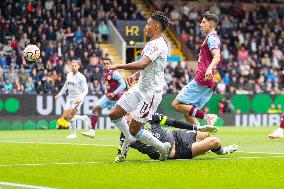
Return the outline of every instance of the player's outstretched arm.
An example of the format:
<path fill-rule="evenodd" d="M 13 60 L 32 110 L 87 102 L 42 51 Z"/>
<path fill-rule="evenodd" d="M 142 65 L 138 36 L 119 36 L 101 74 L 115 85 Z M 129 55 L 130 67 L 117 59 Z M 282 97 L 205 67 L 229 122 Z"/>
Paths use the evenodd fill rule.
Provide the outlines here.
<path fill-rule="evenodd" d="M 164 114 L 155 113 L 152 117 L 152 123 L 155 123 L 161 125 L 161 126 L 166 125 L 181 129 L 193 130 L 197 130 L 197 126 L 186 122 L 179 121 L 169 118 L 168 117 L 163 115 Z"/>
<path fill-rule="evenodd" d="M 157 113 L 155 113 L 152 117 L 152 123 L 157 123 L 161 125 L 166 125 L 181 129 L 194 130 L 205 132 L 209 132 L 213 134 L 214 134 L 217 132 L 217 128 L 215 126 L 211 126 L 207 125 L 203 126 L 194 125 L 190 123 L 176 120 L 169 118 L 161 114 Z"/>
<path fill-rule="evenodd" d="M 121 92 L 126 88 L 126 84 L 121 75 L 118 71 L 114 71 L 116 72 L 113 74 L 113 79 L 117 81 L 119 84 L 118 88 L 113 92 L 114 94 L 115 95 L 116 95 Z"/>
<path fill-rule="evenodd" d="M 116 69 L 133 70 L 142 70 L 148 66 L 152 61 L 149 57 L 145 56 L 141 56 L 143 57 L 138 61 L 137 61 L 127 64 L 110 65 L 109 68 L 110 69 Z"/>

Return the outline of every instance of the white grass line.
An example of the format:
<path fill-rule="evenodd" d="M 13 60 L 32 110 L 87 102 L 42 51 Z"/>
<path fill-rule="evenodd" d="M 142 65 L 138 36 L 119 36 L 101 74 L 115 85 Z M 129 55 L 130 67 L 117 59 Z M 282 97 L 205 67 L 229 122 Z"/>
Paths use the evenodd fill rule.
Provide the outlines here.
<path fill-rule="evenodd" d="M 43 142 L 27 141 L 18 141 L 9 140 L 5 141 L 0 141 L 0 143 L 8 143 L 25 144 L 43 144 L 60 145 L 69 145 L 86 146 L 93 146 L 110 147 L 116 147 L 119 145 L 114 145 L 98 144 L 93 144 L 81 143 L 83 144 L 78 143 L 74 143 L 58 142 Z"/>
<path fill-rule="evenodd" d="M 57 188 L 53 188 L 41 186 L 37 186 L 31 185 L 21 184 L 6 182 L 0 182 L 0 187 L 1 185 L 4 186 L 10 186 L 22 188 L 26 188 L 37 189 L 55 189 Z"/>
<path fill-rule="evenodd" d="M 108 161 L 102 162 L 104 161 L 100 161 L 96 162 L 63 162 L 45 163 L 37 163 L 31 164 L 33 163 L 19 164 L 0 164 L 0 167 L 15 167 L 20 166 L 18 167 L 33 166 L 44 166 L 63 165 L 88 165 L 101 164 L 105 164 L 112 163 L 111 161 L 107 162 Z M 244 159 L 255 159 L 274 158 L 284 158 L 284 156 L 244 156 L 242 157 L 232 157 L 208 158 L 196 159 L 197 160 L 225 160 Z M 149 162 L 161 162 L 158 160 L 148 159 L 150 160 L 132 160 L 124 162 L 126 163 L 130 163 Z M 186 159 L 176 159 L 173 161 L 195 161 L 195 159 L 192 159 L 194 160 Z M 171 161 L 173 160 L 169 160 L 167 161 Z"/>
<path fill-rule="evenodd" d="M 262 154 L 275 155 L 279 154 L 284 155 L 284 153 L 280 152 L 257 152 L 243 151 L 235 151 L 241 153 L 256 154 Z"/>
<path fill-rule="evenodd" d="M 1 141 L 0 139 L 0 143 L 8 143 L 25 144 L 39 144 L 62 145 L 67 145 L 84 146 L 91 146 L 108 147 L 117 147 L 118 145 L 99 144 L 95 144 L 81 143 L 76 143 L 58 142 L 46 142 L 28 141 L 19 141 L 9 140 Z M 241 151 L 235 151 L 239 153 L 257 154 L 261 154 L 276 155 L 284 155 L 284 153 L 280 152 L 259 152 Z"/>
<path fill-rule="evenodd" d="M 58 165 L 79 165 L 94 164 L 102 164 L 107 162 L 55 162 L 53 163 L 39 163 L 31 164 L 33 163 L 19 164 L 0 164 L 0 167 L 8 167 L 23 166 L 43 166 Z"/>

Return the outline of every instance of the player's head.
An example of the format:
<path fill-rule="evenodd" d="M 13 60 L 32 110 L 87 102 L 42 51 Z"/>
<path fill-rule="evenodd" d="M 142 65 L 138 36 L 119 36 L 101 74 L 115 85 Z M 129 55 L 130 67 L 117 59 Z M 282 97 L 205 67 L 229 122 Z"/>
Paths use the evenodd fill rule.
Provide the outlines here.
<path fill-rule="evenodd" d="M 203 16 L 203 18 L 200 25 L 202 34 L 205 34 L 206 35 L 217 27 L 219 20 L 218 16 L 209 12 L 208 10 Z"/>
<path fill-rule="evenodd" d="M 105 71 L 110 71 L 107 69 L 112 62 L 111 63 L 111 59 L 105 58 L 102 60 L 103 67 L 105 68 Z"/>
<path fill-rule="evenodd" d="M 71 65 L 72 72 L 75 73 L 79 70 L 80 66 L 80 61 L 78 60 L 72 60 Z"/>
<path fill-rule="evenodd" d="M 151 38 L 155 33 L 155 32 L 159 32 L 160 33 L 164 31 L 168 28 L 169 23 L 169 19 L 165 13 L 160 11 L 154 11 L 151 16 L 148 20 L 147 24 L 145 28 L 146 28 L 146 35 Z"/>

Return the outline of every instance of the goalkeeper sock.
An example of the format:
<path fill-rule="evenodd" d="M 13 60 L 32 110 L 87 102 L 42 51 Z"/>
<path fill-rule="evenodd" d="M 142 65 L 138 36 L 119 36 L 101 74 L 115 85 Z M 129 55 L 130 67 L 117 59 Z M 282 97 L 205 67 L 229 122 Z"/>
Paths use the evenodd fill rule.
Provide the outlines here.
<path fill-rule="evenodd" d="M 164 123 L 167 125 L 172 126 L 176 128 L 191 130 L 196 130 L 199 128 L 195 125 L 193 125 L 189 123 L 181 121 L 174 120 L 167 118 L 166 122 Z"/>

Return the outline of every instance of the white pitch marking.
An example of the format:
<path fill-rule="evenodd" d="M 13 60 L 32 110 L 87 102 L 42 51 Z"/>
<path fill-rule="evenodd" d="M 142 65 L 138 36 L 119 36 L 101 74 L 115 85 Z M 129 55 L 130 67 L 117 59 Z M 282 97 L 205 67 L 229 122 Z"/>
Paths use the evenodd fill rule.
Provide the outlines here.
<path fill-rule="evenodd" d="M 21 184 L 6 182 L 0 182 L 0 187 L 1 185 L 6 186 L 12 186 L 21 188 L 25 188 L 38 189 L 55 189 L 57 188 L 52 188 L 41 186 L 37 186 L 31 185 Z"/>
<path fill-rule="evenodd" d="M 265 154 L 274 155 L 281 154 L 282 155 L 283 154 L 284 156 L 284 153 L 280 152 L 256 152 L 242 151 L 237 151 L 235 152 L 243 153 L 256 154 Z"/>
<path fill-rule="evenodd" d="M 114 145 L 98 144 L 91 144 L 81 143 L 83 144 L 77 143 L 71 143 L 57 142 L 59 143 L 51 142 L 43 142 L 27 141 L 12 141 L 8 140 L 10 141 L 0 141 L 0 143 L 9 143 L 24 144 L 44 144 L 59 145 L 70 145 L 85 146 L 94 146 L 109 147 L 116 147 L 119 145 Z"/>
<path fill-rule="evenodd" d="M 33 163 L 19 164 L 0 164 L 0 167 L 7 167 L 22 166 L 43 166 L 58 165 L 77 165 L 92 164 L 101 164 L 106 162 L 55 162 L 53 163 L 39 163 L 31 164 Z"/>
<path fill-rule="evenodd" d="M 81 165 L 96 164 L 113 163 L 110 161 L 108 162 L 61 162 L 47 163 L 43 164 L 45 163 L 38 164 L 40 163 L 30 164 L 0 164 L 0 167 L 6 167 L 25 166 L 41 166 L 60 165 Z M 197 160 L 224 160 L 243 159 L 253 159 L 272 158 L 284 158 L 284 156 L 245 156 L 243 157 L 232 157 L 214 158 L 205 159 L 207 158 L 199 159 Z M 125 161 L 130 163 L 133 162 L 161 162 L 158 160 L 148 159 L 150 160 L 135 160 Z M 173 161 L 187 161 L 191 159 L 189 159 L 176 159 Z M 194 161 L 194 158 L 193 160 L 190 161 Z M 170 159 L 169 161 L 171 161 Z"/>
<path fill-rule="evenodd" d="M 8 143 L 25 144 L 43 144 L 60 145 L 68 145 L 85 146 L 92 146 L 109 147 L 117 147 L 118 145 L 99 144 L 95 144 L 79 143 L 75 143 L 57 142 L 45 142 L 27 141 L 15 141 L 11 140 L 1 141 L 0 139 L 0 143 Z M 240 151 L 235 151 L 240 153 L 257 154 L 262 154 L 275 155 L 279 154 L 281 155 L 283 154 L 284 156 L 284 153 L 280 152 L 258 152 Z"/>

